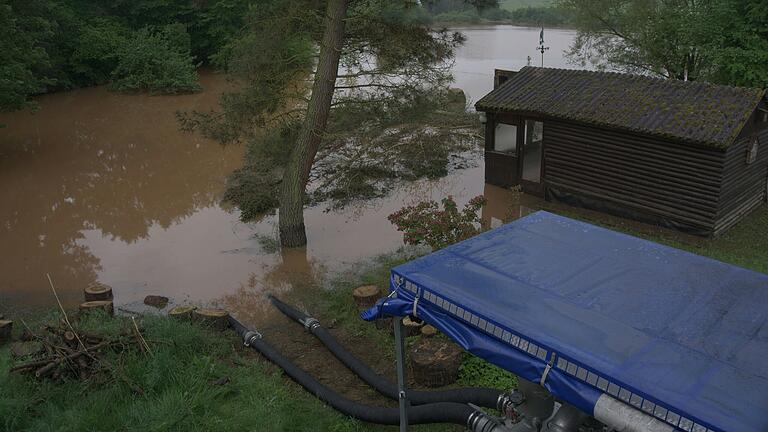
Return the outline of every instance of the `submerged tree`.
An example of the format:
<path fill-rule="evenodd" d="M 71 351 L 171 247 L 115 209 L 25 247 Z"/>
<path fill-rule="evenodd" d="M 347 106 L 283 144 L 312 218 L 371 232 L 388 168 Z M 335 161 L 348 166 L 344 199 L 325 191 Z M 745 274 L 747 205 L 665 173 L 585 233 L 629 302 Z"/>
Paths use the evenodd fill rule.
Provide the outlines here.
<path fill-rule="evenodd" d="M 669 78 L 688 80 L 704 80 L 736 85 L 768 86 L 768 6 L 760 0 L 560 0 L 560 4 L 574 14 L 578 34 L 569 54 L 572 58 L 604 68 L 611 68 L 629 72 L 658 75 Z"/>
<path fill-rule="evenodd" d="M 221 54 L 219 61 L 244 82 L 242 90 L 223 96 L 221 112 L 182 116 L 187 127 L 196 127 L 225 143 L 244 140 L 248 145 L 246 167 L 232 177 L 226 198 L 238 204 L 246 218 L 279 206 L 280 239 L 283 246 L 300 246 L 306 243 L 302 206 L 309 200 L 331 199 L 338 205 L 360 196 L 378 196 L 388 189 L 392 179 L 443 175 L 450 157 L 473 144 L 476 128 L 466 113 L 464 97 L 449 91 L 451 58 L 463 38 L 459 33 L 428 29 L 425 11 L 411 2 L 393 2 L 385 0 L 327 0 L 323 8 L 309 0 L 274 0 L 252 8 L 247 31 Z"/>

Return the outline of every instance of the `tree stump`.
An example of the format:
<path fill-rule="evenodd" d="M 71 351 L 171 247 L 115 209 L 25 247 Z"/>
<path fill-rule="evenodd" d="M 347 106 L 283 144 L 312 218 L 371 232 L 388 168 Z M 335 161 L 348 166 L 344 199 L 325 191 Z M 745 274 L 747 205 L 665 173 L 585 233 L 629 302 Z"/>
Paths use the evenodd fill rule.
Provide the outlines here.
<path fill-rule="evenodd" d="M 436 328 L 430 325 L 424 325 L 421 329 L 421 335 L 424 337 L 431 337 L 437 335 L 438 331 Z"/>
<path fill-rule="evenodd" d="M 404 333 L 406 337 L 420 335 L 421 329 L 424 325 L 424 323 L 420 321 L 415 321 L 408 316 L 406 316 L 403 320 Z"/>
<path fill-rule="evenodd" d="M 0 344 L 10 341 L 12 336 L 12 330 L 13 322 L 9 320 L 0 320 Z"/>
<path fill-rule="evenodd" d="M 374 306 L 376 302 L 381 296 L 379 287 L 375 285 L 364 285 L 366 286 L 361 286 L 353 290 L 353 297 L 359 312 L 366 310 Z"/>
<path fill-rule="evenodd" d="M 84 289 L 84 298 L 86 302 L 97 301 L 108 301 L 113 300 L 113 295 L 112 288 L 105 284 L 96 282 L 90 285 Z"/>
<path fill-rule="evenodd" d="M 168 316 L 172 318 L 179 319 L 191 319 L 193 311 L 197 308 L 194 306 L 178 306 L 173 308 L 168 312 Z"/>
<path fill-rule="evenodd" d="M 96 310 L 100 310 L 105 312 L 109 316 L 114 316 L 114 306 L 112 301 L 86 301 L 88 302 L 81 303 L 79 307 L 80 314 L 86 314 Z"/>
<path fill-rule="evenodd" d="M 462 351 L 454 344 L 438 338 L 423 338 L 411 347 L 409 357 L 412 375 L 415 382 L 420 385 L 431 388 L 445 386 L 454 383 L 458 378 L 458 372 L 462 357 Z"/>
<path fill-rule="evenodd" d="M 225 330 L 228 326 L 228 313 L 226 310 L 216 309 L 195 309 L 192 313 L 192 315 L 196 320 L 219 330 Z"/>

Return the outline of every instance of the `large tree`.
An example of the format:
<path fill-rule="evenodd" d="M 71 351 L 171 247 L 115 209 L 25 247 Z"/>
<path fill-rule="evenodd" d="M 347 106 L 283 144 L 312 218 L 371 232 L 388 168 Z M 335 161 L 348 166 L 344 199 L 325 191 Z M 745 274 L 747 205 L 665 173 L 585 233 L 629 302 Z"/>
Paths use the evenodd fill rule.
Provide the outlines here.
<path fill-rule="evenodd" d="M 247 31 L 221 55 L 233 75 L 241 78 L 242 88 L 223 97 L 221 112 L 184 116 L 184 123 L 224 142 L 244 141 L 248 144 L 247 166 L 232 178 L 227 196 L 241 208 L 246 218 L 278 206 L 281 244 L 289 247 L 306 244 L 302 207 L 308 202 L 327 199 L 341 204 L 356 197 L 381 195 L 395 179 L 444 174 L 451 155 L 469 147 L 475 130 L 464 111 L 464 99 L 447 90 L 451 80 L 450 61 L 463 36 L 455 32 L 429 29 L 425 11 L 411 1 L 395 2 L 384 0 L 329 0 L 320 3 L 308 0 L 277 0 L 252 8 Z"/>
<path fill-rule="evenodd" d="M 762 0 L 561 0 L 560 4 L 574 12 L 578 35 L 569 53 L 572 57 L 584 63 L 591 63 L 599 67 L 687 80 L 705 80 L 740 85 L 765 86 L 768 82 L 768 65 L 765 61 L 768 44 L 768 8 Z"/>

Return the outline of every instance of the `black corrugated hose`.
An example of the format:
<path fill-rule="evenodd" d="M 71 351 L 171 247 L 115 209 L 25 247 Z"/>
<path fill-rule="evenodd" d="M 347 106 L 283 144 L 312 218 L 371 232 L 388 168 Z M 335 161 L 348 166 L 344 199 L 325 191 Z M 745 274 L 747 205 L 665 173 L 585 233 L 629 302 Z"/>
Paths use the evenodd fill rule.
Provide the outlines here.
<path fill-rule="evenodd" d="M 229 320 L 231 326 L 243 339 L 246 344 L 259 352 L 266 358 L 284 370 L 286 374 L 308 391 L 335 409 L 353 418 L 372 423 L 390 425 L 398 425 L 400 421 L 399 410 L 395 408 L 389 408 L 369 406 L 353 402 L 320 383 L 309 374 L 292 363 L 264 341 L 259 333 L 250 330 L 230 315 Z M 408 413 L 408 424 L 446 423 L 458 424 L 466 427 L 481 414 L 469 406 L 464 404 L 448 402 L 430 404 L 410 407 Z"/>
<path fill-rule="evenodd" d="M 377 373 L 349 352 L 316 320 L 290 306 L 273 296 L 270 296 L 270 300 L 283 314 L 302 324 L 326 346 L 333 354 L 353 372 L 383 395 L 396 400 L 398 396 L 398 389 L 396 385 Z M 496 389 L 488 388 L 459 388 L 450 390 L 432 391 L 422 391 L 410 390 L 407 395 L 411 403 L 416 405 L 443 402 L 470 403 L 479 406 L 488 408 L 501 409 L 504 402 L 506 394 Z"/>

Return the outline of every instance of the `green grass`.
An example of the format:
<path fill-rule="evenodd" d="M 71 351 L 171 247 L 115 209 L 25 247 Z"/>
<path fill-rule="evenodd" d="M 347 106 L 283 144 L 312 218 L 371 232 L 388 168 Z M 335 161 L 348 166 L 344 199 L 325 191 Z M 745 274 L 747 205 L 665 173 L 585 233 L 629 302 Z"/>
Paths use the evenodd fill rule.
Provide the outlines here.
<path fill-rule="evenodd" d="M 731 229 L 722 235 L 712 238 L 697 238 L 681 235 L 674 231 L 646 226 L 638 229 L 638 224 L 623 219 L 609 217 L 570 207 L 546 203 L 542 208 L 565 216 L 574 218 L 639 237 L 756 271 L 768 274 L 768 205 L 763 205 Z"/>
<path fill-rule="evenodd" d="M 243 358 L 232 349 L 234 339 L 204 328 L 161 317 L 150 317 L 143 320 L 154 354 L 150 359 L 137 351 L 107 356 L 108 360 L 119 373 L 94 377 L 87 381 L 71 380 L 56 384 L 8 372 L 11 362 L 8 346 L 0 350 L 0 430 L 13 431 L 254 431 L 349 431 L 368 430 L 364 424 L 344 417 L 286 380 L 276 369 L 252 358 Z M 113 332 L 122 326 L 119 318 L 98 325 Z M 216 386 L 211 382 L 229 376 L 230 384 Z M 143 389 L 143 396 L 134 392 L 135 387 Z"/>
<path fill-rule="evenodd" d="M 501 8 L 510 11 L 532 7 L 545 7 L 552 6 L 554 2 L 553 0 L 503 0 L 499 3 Z"/>

